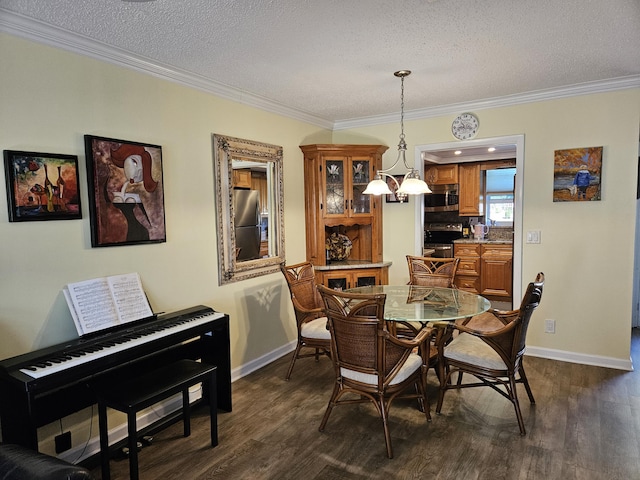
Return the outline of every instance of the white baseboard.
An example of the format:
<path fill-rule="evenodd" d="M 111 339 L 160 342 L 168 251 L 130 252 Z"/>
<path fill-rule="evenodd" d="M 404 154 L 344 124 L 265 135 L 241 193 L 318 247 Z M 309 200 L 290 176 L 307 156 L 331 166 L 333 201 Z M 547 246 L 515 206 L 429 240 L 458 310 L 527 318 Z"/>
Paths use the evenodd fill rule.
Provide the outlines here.
<path fill-rule="evenodd" d="M 623 360 L 615 358 L 596 355 L 590 355 L 579 353 L 538 347 L 526 346 L 525 355 L 573 363 L 603 367 L 629 371 L 633 371 L 633 364 L 631 358 L 628 360 Z"/>
<path fill-rule="evenodd" d="M 242 365 L 232 370 L 231 375 L 231 380 L 233 382 L 267 365 L 294 350 L 297 343 L 297 339 L 276 349 L 256 359 Z M 286 373 L 287 372 L 283 372 L 283 379 Z"/>
<path fill-rule="evenodd" d="M 144 414 L 137 417 L 137 431 L 141 430 L 155 422 L 177 411 L 182 409 L 182 394 L 178 394 L 168 399 L 158 403 L 146 410 Z M 99 434 L 96 432 L 85 445 L 78 445 L 58 455 L 59 458 L 71 463 L 78 463 L 100 452 Z M 125 421 L 109 431 L 109 444 L 112 445 L 128 437 L 126 419 Z M 200 399 L 202 395 L 202 391 L 199 385 L 190 388 L 190 403 Z M 97 424 L 97 418 L 95 420 Z"/>

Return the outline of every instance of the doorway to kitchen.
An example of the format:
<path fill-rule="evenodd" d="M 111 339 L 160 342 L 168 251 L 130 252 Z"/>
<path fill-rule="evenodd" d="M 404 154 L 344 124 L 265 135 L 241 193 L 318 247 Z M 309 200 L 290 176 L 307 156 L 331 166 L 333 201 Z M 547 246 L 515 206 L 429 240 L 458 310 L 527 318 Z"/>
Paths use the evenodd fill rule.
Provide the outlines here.
<path fill-rule="evenodd" d="M 424 171 L 424 158 L 431 158 L 433 162 L 434 152 L 439 152 L 450 151 L 452 158 L 455 151 L 467 152 L 474 151 L 474 155 L 458 155 L 455 162 L 460 163 L 467 161 L 478 161 L 476 151 L 494 148 L 501 150 L 511 150 L 516 160 L 516 169 L 514 193 L 513 238 L 513 301 L 517 304 L 522 296 L 522 249 L 523 233 L 522 229 L 523 205 L 524 140 L 524 135 L 507 136 L 432 144 L 417 145 L 414 152 L 415 168 Z M 421 254 L 424 241 L 424 199 L 415 204 L 415 249 L 416 255 Z M 490 155 L 483 160 L 490 160 Z M 499 158 L 496 154 L 493 158 Z"/>

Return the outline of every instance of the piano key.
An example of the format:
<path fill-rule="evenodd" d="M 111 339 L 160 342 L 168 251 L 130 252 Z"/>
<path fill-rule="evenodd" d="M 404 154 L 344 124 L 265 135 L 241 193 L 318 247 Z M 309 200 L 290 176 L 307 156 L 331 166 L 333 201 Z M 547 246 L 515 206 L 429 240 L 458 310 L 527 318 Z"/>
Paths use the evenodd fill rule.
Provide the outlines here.
<path fill-rule="evenodd" d="M 81 350 L 75 350 L 63 353 L 68 359 L 55 364 L 49 359 L 42 359 L 31 365 L 20 368 L 21 372 L 34 378 L 40 378 L 72 368 L 134 347 L 173 334 L 207 323 L 214 319 L 224 317 L 222 313 L 215 312 L 204 315 L 200 315 L 190 318 L 179 319 L 163 326 L 148 327 L 143 333 L 132 332 L 111 341 L 102 341 L 96 344 L 84 346 Z"/>

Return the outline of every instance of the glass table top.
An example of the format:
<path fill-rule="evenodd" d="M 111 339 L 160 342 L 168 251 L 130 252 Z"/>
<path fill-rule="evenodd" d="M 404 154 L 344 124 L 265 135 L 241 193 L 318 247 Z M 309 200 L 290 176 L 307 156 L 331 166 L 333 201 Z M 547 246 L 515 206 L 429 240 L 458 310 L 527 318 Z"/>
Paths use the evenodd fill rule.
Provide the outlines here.
<path fill-rule="evenodd" d="M 491 305 L 488 299 L 481 296 L 461 290 L 452 288 L 431 287 L 408 285 L 377 285 L 350 289 L 346 292 L 369 294 L 382 293 L 386 294 L 385 313 L 385 319 L 389 321 L 422 322 L 421 323 L 436 321 L 452 321 L 480 314 L 488 310 Z"/>

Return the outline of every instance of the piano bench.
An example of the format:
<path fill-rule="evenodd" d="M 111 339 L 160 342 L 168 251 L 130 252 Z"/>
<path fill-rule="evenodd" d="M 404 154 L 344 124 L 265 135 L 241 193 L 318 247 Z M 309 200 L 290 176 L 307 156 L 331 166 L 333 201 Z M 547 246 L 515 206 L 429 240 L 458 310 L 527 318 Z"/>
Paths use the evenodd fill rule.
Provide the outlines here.
<path fill-rule="evenodd" d="M 214 448 L 218 444 L 217 419 L 216 367 L 191 360 L 185 359 L 121 382 L 113 381 L 97 385 L 96 392 L 98 403 L 102 480 L 110 479 L 107 407 L 127 413 L 130 480 L 138 479 L 137 435 L 136 416 L 138 412 L 182 391 L 183 403 L 182 411 L 185 437 L 190 435 L 190 418 L 189 387 L 203 381 L 203 395 L 207 390 L 210 412 L 210 425 L 211 443 Z"/>

